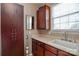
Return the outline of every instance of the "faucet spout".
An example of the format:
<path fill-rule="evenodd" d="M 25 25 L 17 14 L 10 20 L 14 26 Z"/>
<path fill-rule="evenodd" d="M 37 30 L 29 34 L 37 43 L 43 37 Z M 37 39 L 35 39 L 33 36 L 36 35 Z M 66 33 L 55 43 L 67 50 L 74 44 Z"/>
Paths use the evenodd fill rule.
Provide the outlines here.
<path fill-rule="evenodd" d="M 64 40 L 68 41 L 67 40 L 67 32 L 65 32 L 64 35 Z"/>

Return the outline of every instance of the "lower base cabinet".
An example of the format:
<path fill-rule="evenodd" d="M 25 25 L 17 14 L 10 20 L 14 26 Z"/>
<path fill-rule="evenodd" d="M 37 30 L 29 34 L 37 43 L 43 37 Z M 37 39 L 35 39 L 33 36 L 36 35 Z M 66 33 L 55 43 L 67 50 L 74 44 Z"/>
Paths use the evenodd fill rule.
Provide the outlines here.
<path fill-rule="evenodd" d="M 71 54 L 61 50 L 58 51 L 58 56 L 75 56 Z"/>
<path fill-rule="evenodd" d="M 43 56 L 44 54 L 43 55 L 44 49 L 44 48 L 38 45 L 37 46 L 37 56 Z"/>
<path fill-rule="evenodd" d="M 32 39 L 32 52 L 33 56 L 76 56 L 74 55 L 69 53 L 61 50 L 49 45 L 39 41 L 35 39 Z"/>
<path fill-rule="evenodd" d="M 45 56 L 57 56 L 51 52 L 47 50 L 45 50 Z"/>
<path fill-rule="evenodd" d="M 32 52 L 35 57 L 37 54 L 37 45 L 35 40 L 32 40 Z"/>
<path fill-rule="evenodd" d="M 34 39 L 32 39 L 32 52 L 33 56 L 44 56 L 44 52 L 43 43 L 38 41 Z"/>

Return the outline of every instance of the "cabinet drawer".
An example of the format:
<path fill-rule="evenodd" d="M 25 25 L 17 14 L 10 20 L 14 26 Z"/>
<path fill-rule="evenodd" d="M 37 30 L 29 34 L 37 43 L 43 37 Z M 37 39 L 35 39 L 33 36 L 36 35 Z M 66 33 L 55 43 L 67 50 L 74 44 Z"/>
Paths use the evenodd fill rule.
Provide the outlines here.
<path fill-rule="evenodd" d="M 59 50 L 58 52 L 58 56 L 72 56 L 72 55 L 66 52 Z"/>
<path fill-rule="evenodd" d="M 46 44 L 45 47 L 46 49 L 53 53 L 57 55 L 57 49 Z"/>

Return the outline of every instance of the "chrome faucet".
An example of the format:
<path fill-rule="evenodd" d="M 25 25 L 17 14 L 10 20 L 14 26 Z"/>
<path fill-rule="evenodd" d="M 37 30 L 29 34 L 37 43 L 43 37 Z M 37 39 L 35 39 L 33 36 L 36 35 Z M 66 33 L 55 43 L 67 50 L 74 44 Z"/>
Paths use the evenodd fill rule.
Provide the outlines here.
<path fill-rule="evenodd" d="M 64 41 L 65 39 L 67 42 L 68 37 L 67 39 L 68 35 L 67 37 L 67 32 L 64 32 Z"/>
<path fill-rule="evenodd" d="M 72 42 L 72 40 L 68 38 L 68 36 L 67 32 L 64 32 L 64 40 L 67 41 Z"/>

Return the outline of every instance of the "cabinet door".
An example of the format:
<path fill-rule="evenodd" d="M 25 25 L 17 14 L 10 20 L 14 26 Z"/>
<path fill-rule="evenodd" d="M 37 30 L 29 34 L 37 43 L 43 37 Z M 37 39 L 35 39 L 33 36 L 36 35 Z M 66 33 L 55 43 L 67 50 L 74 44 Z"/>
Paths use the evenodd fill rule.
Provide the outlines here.
<path fill-rule="evenodd" d="M 50 7 L 46 5 L 45 5 L 41 7 L 40 7 L 37 12 L 37 29 L 47 30 L 50 29 L 50 24 L 49 26 L 50 22 Z"/>
<path fill-rule="evenodd" d="M 12 21 L 11 21 L 13 18 L 13 9 L 14 11 L 13 5 L 9 4 L 1 4 L 1 33 L 2 47 L 2 55 L 10 55 L 8 56 L 13 55 L 12 51 L 13 51 L 15 47 L 14 47 L 12 39 L 12 35 L 11 37 L 12 33 L 11 35 L 12 30 L 11 27 Z"/>
<path fill-rule="evenodd" d="M 34 56 L 43 56 L 44 54 L 44 49 L 41 45 L 41 42 L 38 41 L 34 39 L 32 39 L 32 52 Z"/>
<path fill-rule="evenodd" d="M 44 54 L 44 48 L 38 45 L 37 46 L 37 56 L 43 56 Z"/>
<path fill-rule="evenodd" d="M 32 52 L 33 56 L 36 56 L 37 54 L 37 47 L 36 40 L 32 39 Z"/>
<path fill-rule="evenodd" d="M 5 4 L 1 4 L 1 28 L 2 42 L 2 55 L 9 55 L 7 56 L 13 55 L 11 56 L 18 55 L 24 55 L 24 46 L 23 39 L 24 41 L 23 36 L 23 10 L 22 6 L 18 5 L 13 3 L 14 4 L 10 3 L 3 3 Z"/>
<path fill-rule="evenodd" d="M 46 18 L 45 12 L 45 8 L 43 7 L 39 9 L 39 14 L 40 20 L 39 18 L 40 22 L 40 29 L 46 29 L 46 23 L 45 16 Z"/>
<path fill-rule="evenodd" d="M 57 55 L 57 48 L 54 47 L 49 45 L 45 44 L 45 49 L 51 52 L 56 55 Z"/>
<path fill-rule="evenodd" d="M 56 55 L 49 51 L 45 49 L 45 56 L 56 56 Z"/>
<path fill-rule="evenodd" d="M 72 55 L 68 53 L 60 50 L 58 52 L 58 56 L 70 56 Z"/>
<path fill-rule="evenodd" d="M 45 16 L 46 18 L 45 13 L 45 8 L 42 7 L 38 9 L 40 10 L 37 11 L 37 29 L 45 29 L 46 27 L 46 23 Z"/>
<path fill-rule="evenodd" d="M 24 25 L 23 18 L 23 6 L 17 4 L 13 4 L 15 5 L 15 12 L 14 16 L 15 14 L 15 19 L 13 24 L 14 26 L 14 28 L 13 28 L 15 32 L 14 36 L 15 35 L 14 39 L 15 41 L 15 47 L 16 55 L 20 56 L 21 54 L 21 56 L 24 55 L 24 27 L 23 23 Z"/>

